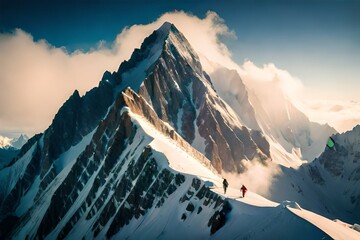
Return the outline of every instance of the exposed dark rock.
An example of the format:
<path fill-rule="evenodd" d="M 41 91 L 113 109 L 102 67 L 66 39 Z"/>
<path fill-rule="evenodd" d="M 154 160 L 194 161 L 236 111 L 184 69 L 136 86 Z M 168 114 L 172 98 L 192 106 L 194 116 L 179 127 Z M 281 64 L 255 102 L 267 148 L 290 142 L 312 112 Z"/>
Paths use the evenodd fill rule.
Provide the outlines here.
<path fill-rule="evenodd" d="M 195 210 L 195 207 L 190 201 L 186 208 L 187 211 L 192 212 Z"/>
<path fill-rule="evenodd" d="M 19 217 L 14 216 L 12 215 L 8 215 L 8 216 L 0 221 L 0 237 L 3 239 L 10 239 L 9 234 L 11 233 L 11 229 L 12 231 L 14 225 L 19 221 Z"/>
<path fill-rule="evenodd" d="M 215 213 L 210 219 L 208 223 L 208 226 L 212 226 L 211 227 L 210 231 L 211 235 L 218 231 L 218 230 L 224 226 L 226 222 L 226 218 L 227 214 L 231 211 L 231 206 L 229 202 L 227 201 L 223 201 L 223 205 L 221 210 L 220 211 L 216 211 Z"/>

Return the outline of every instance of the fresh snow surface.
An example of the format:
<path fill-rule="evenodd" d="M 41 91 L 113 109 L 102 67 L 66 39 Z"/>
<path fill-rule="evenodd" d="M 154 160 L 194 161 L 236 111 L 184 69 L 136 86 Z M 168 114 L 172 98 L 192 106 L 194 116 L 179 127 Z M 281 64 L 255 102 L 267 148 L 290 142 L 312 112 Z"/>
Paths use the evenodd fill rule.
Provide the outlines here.
<path fill-rule="evenodd" d="M 341 240 L 360 239 L 360 232 L 354 230 L 349 227 L 337 222 L 316 214 L 310 211 L 303 209 L 299 209 L 288 206 L 287 207 L 291 212 L 304 219 L 316 226 L 322 230 L 334 239 Z"/>
<path fill-rule="evenodd" d="M 208 184 L 212 190 L 230 201 L 233 208 L 225 226 L 212 236 L 211 239 L 242 239 L 247 237 L 250 239 L 261 239 L 268 238 L 269 236 L 282 238 L 298 236 L 296 239 L 302 239 L 310 237 L 316 239 L 320 239 L 328 235 L 337 239 L 360 239 L 359 233 L 352 229 L 344 226 L 319 215 L 303 209 L 295 202 L 289 201 L 285 201 L 280 204 L 269 200 L 257 194 L 250 191 L 247 192 L 245 198 L 241 197 L 240 189 L 235 189 L 230 184 L 226 194 L 223 193 L 222 182 L 222 177 L 218 174 L 205 167 L 202 163 L 188 154 L 186 149 L 178 146 L 175 141 L 165 136 L 157 130 L 141 116 L 131 113 L 133 120 L 139 124 L 147 134 L 153 138 L 150 144 L 155 151 L 157 155 L 156 159 L 163 159 L 162 164 L 168 164 L 170 168 L 187 175 L 197 176 Z M 163 216 L 161 212 L 152 212 L 150 217 L 152 220 L 147 219 L 146 222 L 151 222 L 153 227 L 147 226 L 146 228 L 136 219 L 137 227 L 144 235 L 141 236 L 153 236 L 153 231 L 162 233 L 156 238 L 165 240 L 169 235 L 168 230 L 176 232 L 176 224 L 170 223 L 171 216 Z M 196 226 L 200 233 L 204 227 L 198 223 L 193 223 L 192 227 L 189 226 L 189 230 Z M 190 234 L 180 234 L 181 237 L 188 236 L 196 237 L 196 233 L 191 232 Z M 171 214 L 178 214 L 175 207 Z M 133 221 L 130 228 L 135 230 Z M 124 233 L 119 233 L 122 237 L 127 235 Z"/>
<path fill-rule="evenodd" d="M 168 199 L 161 208 L 154 208 L 141 218 L 132 220 L 117 234 L 112 238 L 117 239 L 241 239 L 265 239 L 269 237 L 281 239 L 319 239 L 330 236 L 339 239 L 358 239 L 358 233 L 348 226 L 335 222 L 303 209 L 295 202 L 285 201 L 280 204 L 269 200 L 251 191 L 247 192 L 245 198 L 241 197 L 240 190 L 232 186 L 231 182 L 226 194 L 223 193 L 222 182 L 222 177 L 207 165 L 196 158 L 192 148 L 187 149 L 178 142 L 166 136 L 160 132 L 144 118 L 131 112 L 127 107 L 122 110 L 128 112 L 132 118 L 133 123 L 138 126 L 134 141 L 119 159 L 122 159 L 129 154 L 135 158 L 140 156 L 145 146 L 149 144 L 152 148 L 154 156 L 160 166 L 172 169 L 185 175 L 185 182 Z M 207 224 L 213 213 L 211 208 L 204 208 L 200 214 L 188 214 L 186 221 L 182 221 L 181 217 L 185 210 L 187 203 L 181 205 L 177 200 L 186 192 L 194 176 L 202 179 L 210 189 L 230 202 L 232 210 L 227 216 L 226 224 L 218 231 L 214 235 L 210 235 L 210 229 Z M 84 149 L 93 133 L 90 133 L 85 139 L 59 158 L 67 156 L 69 161 L 59 160 L 66 164 L 60 173 L 44 192 L 37 202 L 32 204 L 31 217 L 16 233 L 14 238 L 24 239 L 26 235 L 33 237 L 51 201 L 52 196 L 68 174 L 75 160 L 69 160 L 80 152 L 80 148 Z M 80 207 L 88 193 L 94 179 L 96 172 L 81 192 L 79 192 L 79 197 L 69 211 L 46 239 L 55 239 L 60 231 L 76 209 Z M 87 232 L 98 217 L 98 213 L 91 220 L 86 220 L 86 214 L 84 214 L 66 238 L 71 239 L 92 238 L 91 232 Z M 36 181 L 25 197 L 18 208 L 17 213 L 21 214 L 28 209 L 23 202 L 24 200 L 32 202 L 34 193 L 38 187 Z M 103 239 L 110 225 L 106 225 L 96 239 Z M 123 175 L 130 161 L 125 161 L 122 172 L 118 174 L 118 179 Z M 111 199 L 112 191 L 105 201 L 103 207 Z M 105 184 L 97 191 L 98 196 L 103 190 Z M 114 176 L 110 174 L 105 180 L 108 181 Z M 136 184 L 136 178 L 132 184 Z M 174 207 L 174 201 L 178 204 Z M 195 203 L 195 208 L 199 207 Z"/>

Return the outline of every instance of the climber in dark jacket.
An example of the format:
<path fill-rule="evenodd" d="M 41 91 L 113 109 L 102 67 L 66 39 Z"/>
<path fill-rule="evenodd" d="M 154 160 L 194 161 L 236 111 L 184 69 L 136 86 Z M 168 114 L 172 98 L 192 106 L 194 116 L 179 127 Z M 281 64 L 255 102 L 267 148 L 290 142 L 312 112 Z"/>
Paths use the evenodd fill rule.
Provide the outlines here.
<path fill-rule="evenodd" d="M 228 183 L 226 179 L 224 179 L 223 182 L 224 194 L 226 194 L 226 190 L 229 184 Z"/>

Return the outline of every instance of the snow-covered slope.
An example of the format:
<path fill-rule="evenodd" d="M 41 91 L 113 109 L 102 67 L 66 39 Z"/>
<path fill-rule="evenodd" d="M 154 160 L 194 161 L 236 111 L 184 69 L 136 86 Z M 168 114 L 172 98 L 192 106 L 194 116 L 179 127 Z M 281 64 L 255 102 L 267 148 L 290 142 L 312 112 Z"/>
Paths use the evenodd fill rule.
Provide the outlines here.
<path fill-rule="evenodd" d="M 8 234 L 16 238 L 35 237 L 61 238 L 66 236 L 80 238 L 84 236 L 101 238 L 113 236 L 132 222 L 138 219 L 140 224 L 151 213 L 158 211 L 168 213 L 168 207 L 163 207 L 165 203 L 178 208 L 179 221 L 184 222 L 183 226 L 187 226 L 186 221 L 194 221 L 205 220 L 209 223 L 198 234 L 210 236 L 210 229 L 219 229 L 216 216 L 221 213 L 227 204 L 223 198 L 209 191 L 197 177 L 181 173 L 169 168 L 167 155 L 161 152 L 165 149 L 170 149 L 173 163 L 178 162 L 181 156 L 189 158 L 187 168 L 198 169 L 198 173 L 215 177 L 215 170 L 202 158 L 196 161 L 193 157 L 202 155 L 194 149 L 186 149 L 191 147 L 175 133 L 173 129 L 160 121 L 143 99 L 133 102 L 135 98 L 140 98 L 134 92 L 128 90 L 120 96 L 112 109 L 96 130 L 85 143 L 81 142 L 60 157 L 58 161 L 69 161 L 65 168 L 59 168 L 59 173 L 43 192 L 39 191 L 42 184 L 36 181 L 24 198 L 28 200 L 29 209 L 25 209 L 20 205 L 15 213 L 20 215 L 5 219 L 7 224 L 13 224 L 17 226 Z M 152 126 L 139 116 L 131 112 L 130 107 L 137 113 L 147 112 L 146 118 L 152 122 Z M 172 132 L 173 142 L 160 134 Z M 188 199 L 194 195 L 194 189 L 198 193 L 191 204 Z M 198 206 L 197 213 L 190 216 L 193 211 L 194 203 Z M 13 219 L 21 216 L 21 221 Z M 152 131 L 154 135 L 147 135 Z"/>
<path fill-rule="evenodd" d="M 23 199 L 27 204 L 17 208 L 18 217 L 7 218 L 6 225 L 13 226 L 10 232 L 1 233 L 16 238 L 46 238 L 50 239 L 61 238 L 79 239 L 83 237 L 103 239 L 104 237 L 119 239 L 125 238 L 134 239 L 181 239 L 185 238 L 208 239 L 241 239 L 245 238 L 262 239 L 266 236 L 283 237 L 295 239 L 328 237 L 336 229 L 332 228 L 326 232 L 318 226 L 316 220 L 311 223 L 304 220 L 299 213 L 293 214 L 281 205 L 270 201 L 252 192 L 248 192 L 246 198 L 240 198 L 238 190 L 230 187 L 226 195 L 222 195 L 222 179 L 201 154 L 193 148 L 175 132 L 173 128 L 160 120 L 144 99 L 128 88 L 118 99 L 107 116 L 93 133 L 61 156 L 58 161 L 68 163 L 48 186 L 46 190 L 39 195 L 38 189 L 41 184 L 38 179 Z M 359 236 L 351 228 L 344 229 L 337 236 Z"/>
<path fill-rule="evenodd" d="M 1 169 L 8 165 L 14 157 L 18 154 L 19 150 L 11 148 L 6 148 L 4 149 L 0 148 L 0 169 Z"/>

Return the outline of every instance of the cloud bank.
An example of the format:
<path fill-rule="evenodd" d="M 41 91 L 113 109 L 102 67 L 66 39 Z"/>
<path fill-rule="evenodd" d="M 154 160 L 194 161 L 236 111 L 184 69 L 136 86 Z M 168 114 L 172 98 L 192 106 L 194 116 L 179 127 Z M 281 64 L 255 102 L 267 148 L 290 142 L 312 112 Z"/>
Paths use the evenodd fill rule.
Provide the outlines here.
<path fill-rule="evenodd" d="M 68 54 L 64 48 L 56 48 L 52 46 L 44 40 L 34 42 L 31 35 L 19 29 L 17 29 L 13 34 L 0 34 L 0 131 L 7 131 L 32 133 L 45 130 L 51 122 L 54 115 L 58 109 L 76 88 L 83 93 L 88 90 L 97 85 L 105 69 L 116 69 L 121 58 L 109 49 L 98 49 L 88 53 L 78 52 Z"/>
<path fill-rule="evenodd" d="M 310 99 L 303 102 L 301 109 L 309 116 L 310 120 L 324 124 L 328 123 L 336 129 L 340 133 L 353 129 L 353 127 L 360 124 L 360 102 L 353 101 L 349 101 L 333 100 Z"/>
<path fill-rule="evenodd" d="M 56 48 L 44 40 L 34 41 L 31 35 L 18 28 L 12 33 L 0 34 L 0 132 L 24 132 L 30 134 L 43 131 L 50 125 L 53 118 L 59 108 L 76 88 L 83 94 L 98 84 L 105 70 L 116 71 L 120 63 L 129 58 L 134 49 L 140 46 L 144 38 L 167 21 L 174 23 L 178 28 L 188 39 L 197 52 L 205 52 L 208 59 L 212 61 L 220 61 L 231 64 L 230 53 L 226 46 L 219 40 L 219 36 L 235 36 L 228 29 L 221 18 L 215 12 L 208 12 L 205 18 L 201 19 L 193 15 L 182 12 L 171 12 L 163 15 L 154 22 L 146 25 L 135 25 L 125 28 L 118 35 L 109 48 L 101 40 L 97 47 L 88 52 L 76 51 L 70 54 L 63 48 Z"/>
<path fill-rule="evenodd" d="M 100 40 L 98 45 L 88 52 L 76 51 L 70 54 L 63 48 L 56 48 L 45 40 L 35 41 L 30 34 L 18 29 L 11 33 L 0 33 L 0 134 L 4 132 L 23 132 L 30 134 L 43 131 L 50 125 L 54 115 L 67 98 L 77 89 L 83 94 L 98 84 L 105 70 L 116 71 L 120 63 L 129 58 L 134 49 L 140 46 L 144 38 L 150 34 L 166 21 L 172 22 L 186 37 L 200 57 L 206 71 L 211 72 L 216 63 L 238 71 L 246 84 L 250 87 L 254 88 L 263 82 L 270 82 L 277 85 L 286 96 L 295 99 L 301 99 L 300 94 L 304 89 L 300 80 L 284 70 L 279 69 L 272 63 L 259 67 L 250 61 L 246 61 L 241 65 L 236 64 L 231 57 L 231 53 L 225 44 L 221 41 L 222 37 L 236 38 L 236 34 L 228 28 L 225 23 L 216 13 L 209 11 L 206 16 L 202 18 L 180 11 L 162 14 L 156 21 L 145 25 L 135 25 L 124 28 L 110 44 L 105 44 Z M 359 120 L 349 113 L 349 114 L 337 119 L 335 124 L 351 123 Z M 304 105 L 303 110 L 308 114 L 314 113 L 312 105 Z M 330 125 L 333 118 L 327 118 Z M 344 107 L 354 107 L 352 104 Z M 315 117 L 314 120 L 321 119 Z"/>

